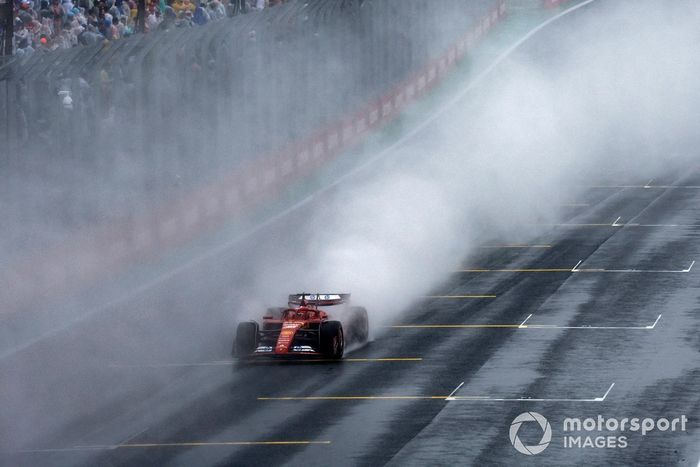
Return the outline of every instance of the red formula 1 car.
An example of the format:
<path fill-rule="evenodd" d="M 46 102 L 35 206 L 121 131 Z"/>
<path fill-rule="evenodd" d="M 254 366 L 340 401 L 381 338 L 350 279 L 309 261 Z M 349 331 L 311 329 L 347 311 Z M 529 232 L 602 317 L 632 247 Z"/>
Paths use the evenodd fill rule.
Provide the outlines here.
<path fill-rule="evenodd" d="M 262 320 L 262 326 L 255 321 L 243 322 L 238 325 L 233 351 L 234 356 L 244 359 L 262 356 L 275 357 L 318 356 L 335 359 L 342 358 L 346 344 L 367 342 L 368 336 L 368 316 L 365 308 L 349 305 L 350 294 L 301 294 L 289 295 L 288 308 L 270 308 Z"/>

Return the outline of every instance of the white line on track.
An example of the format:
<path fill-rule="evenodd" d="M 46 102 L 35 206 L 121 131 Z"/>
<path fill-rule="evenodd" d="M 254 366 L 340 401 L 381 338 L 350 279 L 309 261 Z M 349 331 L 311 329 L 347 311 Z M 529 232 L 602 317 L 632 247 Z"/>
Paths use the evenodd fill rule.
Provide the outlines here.
<path fill-rule="evenodd" d="M 621 216 L 617 218 L 612 224 L 613 227 L 620 227 L 624 225 L 622 224 L 617 223 L 621 220 Z"/>
<path fill-rule="evenodd" d="M 682 227 L 695 228 L 700 227 L 700 224 L 629 224 L 629 226 L 642 227 Z"/>
<path fill-rule="evenodd" d="M 631 188 L 643 188 L 666 189 L 700 189 L 700 185 L 653 185 L 655 186 L 647 185 L 594 185 L 589 187 L 590 188 L 612 189 Z"/>
<path fill-rule="evenodd" d="M 500 402 L 601 402 L 605 401 L 607 397 L 613 388 L 615 384 L 614 381 L 608 388 L 602 397 L 586 398 L 579 399 L 573 398 L 531 398 L 527 397 L 519 398 L 496 398 L 488 396 L 453 396 L 448 400 L 455 401 L 483 401 L 487 402 L 491 401 Z"/>
<path fill-rule="evenodd" d="M 321 195 L 330 191 L 368 168 L 396 149 L 400 147 L 424 130 L 457 105 L 522 45 L 546 27 L 567 15 L 592 3 L 597 0 L 586 0 L 571 7 L 544 21 L 524 35 L 505 50 L 489 65 L 462 89 L 455 93 L 452 99 L 446 102 L 434 113 L 418 124 L 400 138 L 360 164 L 337 178 L 333 182 L 256 226 L 226 242 L 204 253 L 189 260 L 175 268 L 134 289 L 130 292 L 108 303 L 98 307 L 37 336 L 15 347 L 0 353 L 0 360 L 30 347 L 48 337 L 53 336 L 84 320 L 96 314 L 125 303 L 141 294 L 145 291 L 155 287 L 206 260 L 217 257 L 237 244 L 311 202 Z"/>
<path fill-rule="evenodd" d="M 464 384 L 464 382 L 461 382 L 448 396 L 445 400 L 448 401 L 454 400 L 454 396 Z"/>
<path fill-rule="evenodd" d="M 652 188 L 651 187 L 651 183 L 652 183 L 654 179 L 650 179 L 644 187 L 646 189 Z"/>
<path fill-rule="evenodd" d="M 118 443 L 116 444 L 119 445 L 123 445 L 127 444 L 131 441 L 144 433 L 150 429 L 151 428 L 147 427 L 131 435 L 130 435 L 126 438 Z"/>
<path fill-rule="evenodd" d="M 533 225 L 548 227 L 572 227 L 576 228 L 581 227 L 629 227 L 652 228 L 699 228 L 700 224 L 646 224 L 632 223 L 615 225 L 608 223 L 554 223 L 550 224 L 544 223 L 534 224 Z"/>
<path fill-rule="evenodd" d="M 648 270 L 626 269 L 611 269 L 589 270 L 583 269 L 578 272 L 596 272 L 619 273 L 649 273 L 666 274 L 670 273 L 674 274 L 679 273 L 686 273 L 690 272 L 690 268 L 686 269 L 680 270 Z"/>
<path fill-rule="evenodd" d="M 616 269 L 594 268 L 579 268 L 583 260 L 580 260 L 572 269 L 562 268 L 523 269 L 463 269 L 455 272 L 470 273 L 508 272 L 518 273 L 537 272 L 561 272 L 584 273 L 643 273 L 668 274 L 689 273 L 696 262 L 692 261 L 689 267 L 685 269 L 675 270 L 638 269 Z"/>
<path fill-rule="evenodd" d="M 525 319 L 519 326 L 519 328 L 527 327 L 525 325 L 525 324 L 532 316 L 532 314 L 529 314 Z"/>
<path fill-rule="evenodd" d="M 571 326 L 565 326 L 542 324 L 537 324 L 521 325 L 517 327 L 520 329 L 552 329 L 573 330 L 577 329 L 588 330 L 649 330 L 654 329 L 661 316 L 660 314 L 652 325 L 638 326 L 595 326 L 591 325 Z"/>
<path fill-rule="evenodd" d="M 659 321 L 662 315 L 660 314 L 651 326 L 647 326 L 647 329 L 654 329 Z"/>
<path fill-rule="evenodd" d="M 692 261 L 689 267 L 685 269 L 677 270 L 665 270 L 643 269 L 614 269 L 596 268 L 578 269 L 579 263 L 571 272 L 606 273 L 647 273 L 666 274 L 689 273 L 693 267 L 696 261 Z"/>
<path fill-rule="evenodd" d="M 614 382 L 613 382 L 605 393 L 603 397 L 598 400 L 603 401 L 607 398 L 607 397 L 610 392 L 613 388 L 615 384 Z M 596 399 L 598 399 L 597 397 Z"/>
<path fill-rule="evenodd" d="M 615 384 L 614 381 L 608 388 L 602 397 L 586 398 L 533 398 L 529 397 L 513 398 L 505 398 L 486 396 L 461 396 L 453 395 L 460 389 L 464 383 L 462 383 L 448 396 L 412 395 L 399 395 L 369 396 L 365 395 L 357 396 L 347 395 L 325 396 L 306 396 L 258 397 L 257 399 L 261 401 L 316 401 L 320 400 L 339 401 L 364 401 L 371 400 L 375 401 L 418 400 L 435 400 L 458 401 L 485 402 L 600 402 L 605 401 Z"/>
<path fill-rule="evenodd" d="M 395 325 L 387 327 L 397 329 L 404 329 L 408 328 L 415 329 L 506 329 L 549 330 L 575 330 L 579 329 L 584 330 L 654 330 L 662 315 L 658 315 L 656 319 L 651 325 L 633 326 L 596 326 L 592 325 L 570 326 L 563 326 L 551 324 L 526 324 L 533 315 L 531 314 L 520 324 L 437 324 L 415 325 Z"/>
<path fill-rule="evenodd" d="M 590 271 L 591 272 L 619 273 L 640 273 L 661 274 L 665 274 L 686 273 L 689 271 L 685 270 L 647 270 L 625 269 L 616 270 L 614 269 L 600 269 L 602 270 Z M 581 270 L 578 272 L 590 272 L 585 270 Z"/>

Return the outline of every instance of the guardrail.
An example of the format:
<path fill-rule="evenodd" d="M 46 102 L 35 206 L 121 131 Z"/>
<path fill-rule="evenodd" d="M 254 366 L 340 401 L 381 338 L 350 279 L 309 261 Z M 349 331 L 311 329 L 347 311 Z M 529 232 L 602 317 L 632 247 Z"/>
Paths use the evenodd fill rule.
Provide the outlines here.
<path fill-rule="evenodd" d="M 40 76 L 39 83 L 65 83 L 68 75 L 59 70 L 85 70 L 84 75 L 99 69 L 99 84 L 119 70 L 125 79 L 108 96 L 95 94 L 95 82 L 84 96 L 80 94 L 81 79 L 72 78 L 68 90 L 96 107 L 115 105 L 107 118 L 122 122 L 126 111 L 116 106 L 124 89 L 135 83 L 127 71 L 139 71 L 131 57 L 139 57 L 147 72 L 162 78 L 159 61 L 165 53 L 167 63 L 190 62 L 182 57 L 206 57 L 214 49 L 220 58 L 214 69 L 223 74 L 195 75 L 216 77 L 214 97 L 208 102 L 216 107 L 215 117 L 229 122 L 234 109 L 230 102 L 243 102 L 261 113 L 252 118 L 253 126 L 266 116 L 273 120 L 274 105 L 265 111 L 255 108 L 253 96 L 262 99 L 262 90 L 252 90 L 246 80 L 236 81 L 232 77 L 254 77 L 268 65 L 272 73 L 283 70 L 264 60 L 248 69 L 234 67 L 235 59 L 261 57 L 259 48 L 232 52 L 226 40 L 230 35 L 250 41 L 268 34 L 299 34 L 322 49 L 323 24 L 337 26 L 338 19 L 350 13 L 359 17 L 342 24 L 348 36 L 339 35 L 336 28 L 331 35 L 337 43 L 321 56 L 331 59 L 333 47 L 345 48 L 346 37 L 355 37 L 351 25 L 383 44 L 376 53 L 364 54 L 358 44 L 350 44 L 348 55 L 363 58 L 358 66 L 377 72 L 370 80 L 363 72 L 346 84 L 358 88 L 352 96 L 339 97 L 331 106 L 325 96 L 308 101 L 320 106 L 287 127 L 281 120 L 263 127 L 275 135 L 268 144 L 236 145 L 235 164 L 224 158 L 227 138 L 238 138 L 216 126 L 216 143 L 207 164 L 188 163 L 186 170 L 196 173 L 196 182 L 169 192 L 155 190 L 161 202 L 166 193 L 175 201 L 158 204 L 158 209 L 133 212 L 97 227 L 91 227 L 48 250 L 14 263 L 3 278 L 4 308 L 80 285 L 155 251 L 184 242 L 207 229 L 217 226 L 273 197 L 277 191 L 302 178 L 363 138 L 367 132 L 393 119 L 410 102 L 418 98 L 442 78 L 505 13 L 505 2 L 492 0 L 456 23 L 454 29 L 429 45 L 405 49 L 377 20 L 411 3 L 402 13 L 411 17 L 421 12 L 418 22 L 435 24 L 415 36 L 424 40 L 439 27 L 439 13 L 432 17 L 424 2 L 366 0 L 361 2 L 310 2 L 306 8 L 296 1 L 267 18 L 261 14 L 231 33 L 232 24 L 211 27 L 211 31 L 193 31 L 189 37 L 178 31 L 114 45 L 115 49 L 69 51 L 50 63 L 30 59 L 4 81 L 29 86 L 21 77 Z M 138 89 L 147 103 L 137 111 L 129 128 L 146 126 L 159 107 L 167 122 L 173 120 L 162 106 L 170 105 L 172 94 L 159 95 L 152 81 Z M 147 141 L 149 149 L 139 154 L 153 155 L 153 167 L 139 166 L 137 170 L 160 169 L 171 175 L 173 166 L 184 165 L 182 158 L 199 154 L 190 144 L 163 160 L 168 147 L 157 141 Z M 273 103 L 286 92 L 274 87 L 293 82 L 278 77 L 268 82 Z M 92 163 L 82 155 L 69 152 L 69 166 L 78 167 Z M 299 95 L 292 95 L 286 105 L 297 111 L 305 106 Z M 91 111 L 87 105 L 79 110 L 89 129 Z M 104 122 L 92 122 L 94 134 L 106 131 Z M 291 70 L 300 63 L 293 56 L 282 61 Z M 66 138 L 73 138 L 82 134 L 77 128 L 68 128 Z M 212 50 L 191 37 L 207 37 Z M 259 40 L 269 46 L 281 46 L 278 39 Z M 457 8 L 467 2 L 446 0 L 444 4 Z M 258 32 L 261 24 L 275 24 L 267 33 Z M 214 102 L 216 96 L 229 96 L 228 104 Z M 93 160 L 96 174 L 107 169 Z M 255 158 L 244 156 L 251 149 L 259 150 Z M 383 57 L 388 51 L 399 51 L 398 57 Z M 67 110 L 56 104 L 60 119 Z M 28 160 L 10 166 L 25 168 Z M 313 88 L 299 93 L 307 99 Z M 242 89 L 234 89 L 233 83 L 241 83 Z M 381 73 L 382 63 L 390 69 Z M 188 75 L 179 79 L 186 81 L 193 79 Z M 305 12 L 302 25 L 299 11 Z M 248 137 L 255 140 L 254 129 Z M 222 57 L 233 58 L 233 64 Z"/>

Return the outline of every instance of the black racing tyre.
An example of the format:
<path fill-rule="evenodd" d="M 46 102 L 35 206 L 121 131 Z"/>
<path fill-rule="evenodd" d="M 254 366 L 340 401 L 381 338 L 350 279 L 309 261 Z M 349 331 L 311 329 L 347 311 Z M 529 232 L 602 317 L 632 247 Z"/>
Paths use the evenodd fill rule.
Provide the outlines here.
<path fill-rule="evenodd" d="M 321 323 L 320 330 L 320 341 L 321 351 L 327 358 L 338 359 L 342 358 L 344 351 L 344 335 L 342 326 L 339 321 L 327 321 Z"/>
<path fill-rule="evenodd" d="M 365 343 L 368 339 L 369 333 L 369 327 L 367 310 L 363 307 L 356 306 L 350 308 L 350 322 L 348 332 L 353 342 Z"/>
<path fill-rule="evenodd" d="M 238 324 L 235 341 L 234 342 L 233 355 L 239 357 L 244 357 L 250 355 L 256 350 L 258 343 L 258 323 L 252 321 L 248 322 L 243 322 Z"/>

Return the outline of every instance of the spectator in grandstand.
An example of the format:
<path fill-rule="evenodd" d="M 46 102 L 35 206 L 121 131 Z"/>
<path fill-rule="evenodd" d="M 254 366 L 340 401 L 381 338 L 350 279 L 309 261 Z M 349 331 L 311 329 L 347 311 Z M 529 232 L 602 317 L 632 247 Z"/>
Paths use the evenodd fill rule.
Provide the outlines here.
<path fill-rule="evenodd" d="M 102 28 L 100 31 L 105 38 L 110 41 L 119 38 L 115 36 L 117 36 L 118 32 L 113 24 L 113 18 L 111 14 L 105 12 L 102 22 Z"/>
<path fill-rule="evenodd" d="M 100 22 L 99 17 L 100 19 L 100 11 L 99 6 L 94 6 L 89 12 L 87 18 L 88 25 L 90 25 L 96 28 L 97 29 L 101 29 Z"/>
<path fill-rule="evenodd" d="M 180 17 L 180 13 L 185 11 L 189 11 L 193 13 L 196 7 L 192 4 L 191 0 L 177 0 L 173 3 L 172 7 L 176 14 Z"/>
<path fill-rule="evenodd" d="M 37 27 L 35 35 L 40 38 L 42 34 L 50 38 L 53 34 L 52 25 L 54 20 L 47 18 L 44 19 L 42 19 L 41 24 Z"/>
<path fill-rule="evenodd" d="M 200 1 L 198 5 L 195 9 L 193 17 L 193 22 L 196 24 L 201 26 L 207 23 L 211 20 L 210 16 L 206 8 L 206 3 Z"/>
<path fill-rule="evenodd" d="M 232 16 L 243 13 L 247 13 L 247 9 L 248 5 L 246 0 L 230 0 L 229 6 L 228 4 L 229 9 L 228 16 Z"/>
<path fill-rule="evenodd" d="M 18 45 L 18 49 L 21 48 L 23 49 L 27 47 L 31 38 L 31 34 L 29 30 L 25 28 L 22 20 L 18 17 L 16 17 L 14 25 L 14 41 L 18 44 L 22 43 L 24 44 L 23 48 Z"/>
<path fill-rule="evenodd" d="M 51 0 L 51 4 L 49 8 L 52 16 L 51 17 L 53 21 L 53 29 L 52 27 L 53 36 L 57 36 L 61 34 L 63 21 L 65 16 L 65 12 L 61 5 L 59 4 L 59 0 Z"/>
<path fill-rule="evenodd" d="M 124 27 L 121 23 L 121 21 L 120 16 L 115 16 L 114 18 L 113 16 L 112 33 L 113 35 L 112 40 L 116 40 L 121 38 L 123 37 L 122 33 L 124 29 Z"/>
<path fill-rule="evenodd" d="M 24 25 L 28 24 L 32 21 L 38 18 L 38 14 L 31 6 L 30 2 L 26 0 L 22 0 L 20 4 L 19 12 L 18 10 L 16 17 L 20 19 Z"/>
<path fill-rule="evenodd" d="M 137 10 L 136 0 L 10 0 L 15 2 L 15 33 L 13 39 L 15 51 L 19 54 L 25 55 L 37 50 L 45 51 L 73 47 L 79 45 L 89 45 L 96 44 L 103 40 L 116 40 L 130 35 L 134 33 Z M 167 29 L 172 26 L 187 27 L 195 25 L 202 26 L 225 17 L 244 13 L 252 9 L 260 10 L 283 2 L 285 0 L 146 0 L 146 9 L 145 30 Z"/>
<path fill-rule="evenodd" d="M 177 16 L 174 10 L 171 6 L 165 6 L 163 14 L 163 18 L 158 28 L 162 30 L 168 29 L 174 26 L 177 19 Z"/>
<path fill-rule="evenodd" d="M 210 17 L 213 21 L 216 21 L 222 19 L 226 16 L 226 12 L 224 7 L 219 0 L 213 0 L 208 4 L 209 9 Z"/>
<path fill-rule="evenodd" d="M 129 11 L 129 7 L 128 3 L 123 0 L 115 0 L 113 8 L 118 12 L 118 16 L 125 16 Z"/>
<path fill-rule="evenodd" d="M 87 45 L 93 45 L 98 43 L 105 38 L 98 32 L 94 25 L 88 24 L 85 30 L 78 36 L 78 40 L 80 44 Z"/>
<path fill-rule="evenodd" d="M 178 19 L 175 24 L 176 27 L 191 27 L 194 25 L 193 20 L 193 16 L 192 11 L 188 10 L 181 10 L 178 16 Z"/>
<path fill-rule="evenodd" d="M 82 33 L 84 29 L 82 25 L 80 20 L 81 16 L 79 12 L 76 16 L 75 8 L 68 12 L 66 18 L 65 29 L 71 32 L 71 34 L 75 36 L 76 46 L 77 44 L 77 37 Z"/>
<path fill-rule="evenodd" d="M 148 14 L 146 18 L 146 31 L 153 31 L 157 29 L 160 22 L 160 11 L 156 8 L 154 3 L 152 3 L 149 8 Z"/>
<path fill-rule="evenodd" d="M 112 16 L 112 20 L 114 20 L 114 18 L 118 18 L 120 15 L 120 13 L 116 6 L 112 5 L 108 10 L 108 13 Z"/>
<path fill-rule="evenodd" d="M 48 0 L 41 0 L 39 13 L 39 17 L 42 18 L 50 18 L 52 17 L 52 13 L 50 9 L 49 2 Z"/>
<path fill-rule="evenodd" d="M 74 6 L 72 2 L 72 0 L 63 0 L 62 5 L 63 11 L 64 9 L 64 14 L 67 15 L 73 10 Z"/>
<path fill-rule="evenodd" d="M 31 45 L 30 41 L 27 38 L 23 38 L 16 42 L 18 43 L 17 48 L 17 55 L 22 56 L 27 56 L 34 52 L 34 49 Z"/>

